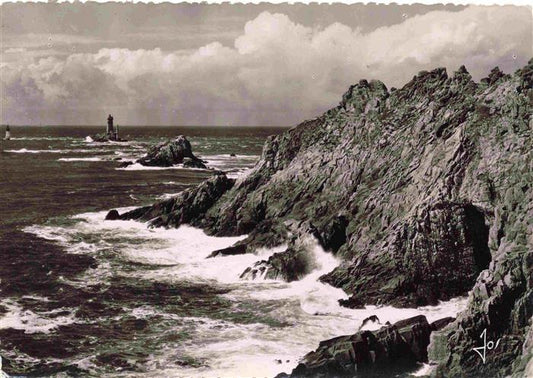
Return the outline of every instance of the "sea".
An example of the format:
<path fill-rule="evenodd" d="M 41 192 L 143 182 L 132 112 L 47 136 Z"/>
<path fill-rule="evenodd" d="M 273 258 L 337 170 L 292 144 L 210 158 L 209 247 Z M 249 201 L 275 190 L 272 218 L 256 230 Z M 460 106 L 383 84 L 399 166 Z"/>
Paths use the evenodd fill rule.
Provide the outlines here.
<path fill-rule="evenodd" d="M 90 136 L 102 131 L 103 127 L 75 126 L 11 126 L 11 141 L 0 141 L 0 353 L 3 371 L 12 376 L 71 377 L 273 377 L 282 372 L 290 372 L 305 354 L 317 348 L 319 341 L 357 332 L 365 318 L 376 314 L 382 324 L 422 314 L 432 321 L 448 316 L 454 316 L 466 306 L 466 298 L 456 298 L 438 305 L 409 309 L 369 306 L 357 310 L 340 307 L 337 300 L 347 298 L 344 291 L 319 282 L 318 278 L 336 267 L 340 262 L 311 239 L 310 252 L 317 268 L 300 281 L 289 283 L 275 280 L 238 278 L 247 267 L 285 249 L 283 245 L 246 255 L 206 258 L 212 251 L 230 246 L 247 236 L 215 237 L 206 235 L 202 230 L 185 225 L 177 229 L 151 228 L 137 221 L 106 221 L 105 216 L 110 209 L 123 211 L 171 197 L 211 176 L 213 171 L 176 167 L 164 168 L 145 167 L 135 164 L 121 169 L 119 163 L 141 157 L 149 146 L 182 135 L 187 135 L 195 154 L 207 162 L 209 167 L 225 171 L 230 176 L 241 180 L 259 159 L 266 137 L 284 132 L 286 128 L 260 127 L 121 127 L 121 137 L 128 142 L 93 142 Z"/>

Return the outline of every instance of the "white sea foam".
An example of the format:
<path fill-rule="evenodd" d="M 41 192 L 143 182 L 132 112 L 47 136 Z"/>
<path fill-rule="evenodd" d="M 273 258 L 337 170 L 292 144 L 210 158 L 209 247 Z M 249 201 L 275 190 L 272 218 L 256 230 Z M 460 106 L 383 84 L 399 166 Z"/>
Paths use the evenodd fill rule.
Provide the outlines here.
<path fill-rule="evenodd" d="M 98 161 L 103 161 L 107 160 L 102 157 L 80 157 L 78 158 L 59 158 L 58 161 L 76 162 L 79 161 L 93 161 L 91 162 Z"/>
<path fill-rule="evenodd" d="M 71 309 L 62 308 L 38 314 L 30 310 L 25 309 L 15 301 L 11 299 L 5 299 L 1 304 L 8 310 L 4 315 L 0 316 L 0 329 L 10 328 L 24 330 L 27 334 L 36 333 L 48 333 L 59 326 L 63 325 L 72 324 L 75 320 L 75 316 Z M 56 316 L 57 312 L 70 311 L 72 312 L 67 315 Z"/>
<path fill-rule="evenodd" d="M 245 169 L 240 169 L 228 171 L 226 172 L 226 176 L 229 178 L 239 179 L 243 179 L 249 175 L 252 171 L 252 169 L 250 168 L 243 168 Z"/>
<path fill-rule="evenodd" d="M 178 195 L 180 193 L 178 192 L 176 193 L 165 193 L 161 195 L 156 197 L 157 200 L 166 200 L 174 197 Z"/>
<path fill-rule="evenodd" d="M 256 162 L 260 157 L 259 155 L 237 155 L 233 156 L 226 154 L 224 155 L 200 155 L 201 159 L 207 161 L 207 164 L 214 166 L 218 166 L 222 167 L 223 166 L 247 162 L 248 164 L 252 164 Z"/>
<path fill-rule="evenodd" d="M 86 153 L 103 152 L 107 152 L 106 150 L 102 149 L 97 150 L 93 149 L 40 149 L 38 150 L 23 148 L 16 150 L 4 150 L 4 152 L 15 153 L 29 154 L 52 153 L 58 154 L 77 153 Z"/>
<path fill-rule="evenodd" d="M 430 376 L 435 366 L 429 365 L 431 364 L 424 363 L 418 370 L 411 374 L 412 376 L 419 377 L 426 377 Z"/>
<path fill-rule="evenodd" d="M 27 140 L 32 141 L 47 140 L 51 141 L 58 140 L 72 140 L 75 138 L 69 137 L 12 137 L 11 140 Z"/>
<path fill-rule="evenodd" d="M 41 150 L 32 150 L 24 148 L 20 148 L 22 149 L 14 150 L 6 150 L 3 152 L 16 153 L 30 153 L 34 154 L 43 153 L 66 153 L 70 151 L 66 150 L 59 150 L 55 149 Z"/>
<path fill-rule="evenodd" d="M 214 250 L 227 247 L 247 236 L 217 238 L 206 235 L 203 231 L 189 226 L 182 226 L 177 229 L 151 229 L 144 223 L 132 221 L 104 221 L 106 212 L 80 214 L 76 217 L 80 222 L 65 227 L 35 226 L 24 229 L 65 245 L 69 252 L 96 255 L 109 251 L 123 259 L 145 264 L 160 265 L 157 269 L 143 269 L 136 272 L 113 272 L 110 265 L 102 263 L 95 269 L 90 269 L 78 280 L 85 285 L 95 282 L 104 283 L 117 274 L 130 278 L 166 282 L 183 281 L 203 282 L 232 289 L 222 297 L 235 304 L 248 304 L 255 313 L 289 326 L 273 326 L 260 321 L 252 324 L 242 324 L 205 318 L 183 318 L 150 306 L 139 307 L 131 314 L 139 319 L 158 315 L 165 319 L 194 322 L 194 337 L 177 345 L 172 343 L 151 354 L 146 366 L 149 371 L 146 376 L 172 376 L 181 377 L 204 376 L 230 377 L 273 376 L 283 371 L 290 372 L 304 354 L 316 348 L 321 340 L 358 331 L 364 319 L 375 314 L 381 324 L 374 324 L 374 329 L 382 325 L 421 314 L 425 315 L 430 322 L 448 316 L 454 316 L 466 306 L 466 298 L 457 298 L 450 301 L 414 309 L 400 309 L 389 306 L 367 306 L 363 309 L 350 309 L 339 306 L 338 300 L 348 296 L 341 290 L 320 282 L 319 277 L 335 268 L 340 263 L 333 255 L 324 251 L 313 238 L 308 241 L 310 257 L 314 263 L 314 270 L 300 281 L 288 283 L 277 280 L 239 280 L 239 274 L 256 262 L 286 249 L 285 245 L 270 249 L 260 250 L 253 254 L 205 258 Z M 191 368 L 167 364 L 175 359 L 176 353 L 206 361 L 207 367 Z M 118 209 L 122 213 L 132 208 Z"/>
<path fill-rule="evenodd" d="M 151 170 L 171 170 L 175 169 L 180 170 L 192 170 L 205 171 L 209 171 L 208 169 L 184 167 L 183 164 L 178 164 L 168 167 L 146 166 L 142 165 L 139 163 L 135 163 L 126 167 L 120 168 L 116 168 L 116 170 L 138 171 Z"/>

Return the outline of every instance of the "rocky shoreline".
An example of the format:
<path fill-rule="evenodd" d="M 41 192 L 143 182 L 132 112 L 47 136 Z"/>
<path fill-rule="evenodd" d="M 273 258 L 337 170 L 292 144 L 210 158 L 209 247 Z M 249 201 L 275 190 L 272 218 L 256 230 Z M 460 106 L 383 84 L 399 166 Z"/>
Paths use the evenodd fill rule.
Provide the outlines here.
<path fill-rule="evenodd" d="M 399 372 L 412 368 L 413 357 L 404 365 L 404 353 L 396 363 L 390 339 L 404 343 L 414 333 L 425 340 L 417 345 L 416 363 L 426 360 L 429 352 L 435 366 L 432 375 L 440 377 L 473 377 L 522 376 L 532 371 L 533 315 L 533 141 L 532 130 L 533 64 L 531 60 L 526 66 L 509 76 L 495 67 L 487 78 L 476 84 L 463 66 L 449 77 L 444 68 L 421 72 L 402 88 L 388 90 L 382 82 L 363 80 L 349 88 L 339 106 L 266 142 L 261 159 L 249 175 L 235 181 L 219 173 L 195 188 L 188 189 L 176 197 L 122 214 L 114 214 L 114 218 L 149 221 L 152 227 L 176 227 L 187 224 L 202 228 L 209 234 L 220 236 L 249 235 L 234 248 L 239 253 L 252 253 L 257 248 L 287 244 L 287 249 L 253 266 L 244 276 L 269 274 L 290 281 L 299 279 L 308 272 L 305 257 L 305 236 L 316 238 L 324 249 L 342 259 L 343 263 L 331 272 L 321 277 L 322 281 L 342 289 L 351 296 L 342 305 L 354 308 L 369 304 L 409 307 L 432 304 L 458 296 L 469 294 L 468 308 L 443 329 L 433 328 L 421 319 L 407 320 L 370 334 L 364 332 L 323 342 L 316 351 L 307 355 L 290 376 L 373 376 L 374 360 L 369 365 L 369 350 Z M 485 363 L 473 349 L 480 346 L 480 335 L 485 331 L 488 340 L 500 340 L 498 350 L 488 351 Z M 427 352 L 428 337 L 435 341 Z M 221 251 L 213 258 L 224 258 Z"/>

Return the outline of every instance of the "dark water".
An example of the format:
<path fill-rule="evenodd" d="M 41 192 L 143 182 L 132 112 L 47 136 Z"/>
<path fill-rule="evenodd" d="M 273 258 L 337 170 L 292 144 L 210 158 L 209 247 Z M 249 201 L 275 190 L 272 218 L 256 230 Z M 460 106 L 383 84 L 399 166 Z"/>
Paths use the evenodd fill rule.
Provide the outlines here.
<path fill-rule="evenodd" d="M 210 173 L 197 170 L 116 170 L 120 159 L 140 157 L 147 145 L 184 133 L 192 143 L 194 152 L 218 168 L 236 172 L 252 165 L 256 161 L 266 137 L 281 132 L 281 128 L 139 127 L 123 127 L 120 134 L 131 143 L 87 143 L 85 137 L 102 130 L 92 127 L 12 127 L 12 141 L 0 141 L 0 284 L 1 294 L 0 315 L 9 315 L 0 329 L 0 346 L 4 370 L 9 373 L 47 375 L 63 371 L 72 374 L 93 374 L 128 369 L 142 371 L 152 348 L 165 341 L 150 338 L 155 334 L 177 341 L 185 337 L 186 329 L 161 335 L 165 320 L 138 318 L 126 315 L 134 308 L 145 304 L 171 309 L 173 314 L 198 316 L 216 307 L 222 314 L 230 304 L 216 296 L 222 291 L 205 285 L 188 283 L 172 285 L 114 277 L 84 285 L 82 276 L 103 263 L 121 266 L 120 271 L 150 269 L 154 266 L 113 259 L 113 251 L 100 250 L 97 254 L 81 253 L 66 253 L 64 246 L 56 240 L 47 240 L 26 228 L 34 225 L 58 228 L 82 221 L 71 217 L 80 213 L 104 211 L 112 208 L 141 205 L 152 202 L 163 193 L 176 193 L 205 179 Z M 196 364 L 192 359 L 182 361 L 177 357 L 176 364 Z M 85 356 L 91 361 L 85 365 L 78 362 Z M 139 334 L 139 341 L 132 340 L 132 334 Z M 229 153 L 235 153 L 238 157 L 230 158 Z M 56 320 L 59 325 L 49 329 Z"/>

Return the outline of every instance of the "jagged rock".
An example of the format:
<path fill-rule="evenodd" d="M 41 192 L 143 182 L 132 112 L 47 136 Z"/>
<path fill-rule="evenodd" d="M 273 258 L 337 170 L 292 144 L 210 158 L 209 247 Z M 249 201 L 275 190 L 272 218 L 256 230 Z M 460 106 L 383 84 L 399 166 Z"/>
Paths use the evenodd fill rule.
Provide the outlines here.
<path fill-rule="evenodd" d="M 342 245 L 346 243 L 346 228 L 349 222 L 349 218 L 345 215 L 337 215 L 326 221 L 322 227 L 317 231 L 319 240 L 324 249 L 329 250 L 333 252 L 337 252 Z"/>
<path fill-rule="evenodd" d="M 190 159 L 184 160 L 183 167 L 188 168 L 194 168 L 203 169 L 207 169 L 207 167 L 204 163 L 204 162 L 199 159 L 194 160 Z"/>
<path fill-rule="evenodd" d="M 239 244 L 225 248 L 213 251 L 207 258 L 211 258 L 219 256 L 221 256 L 238 255 L 247 253 L 247 245 L 245 244 Z"/>
<path fill-rule="evenodd" d="M 488 267 L 491 257 L 488 245 L 488 228 L 485 224 L 483 214 L 470 204 L 442 203 L 431 206 L 423 206 L 416 216 L 396 225 L 390 236 L 390 244 L 384 248 L 388 253 L 371 258 L 361 255 L 354 264 L 340 268 L 322 278 L 324 282 L 343 287 L 347 291 L 353 293 L 354 300 L 364 302 L 366 297 L 371 293 L 374 301 L 402 306 L 409 303 L 414 306 L 432 304 L 466 293 L 471 288 L 480 272 Z M 422 251 L 431 251 L 431 253 L 419 253 Z"/>
<path fill-rule="evenodd" d="M 96 134 L 91 136 L 90 138 L 91 138 L 93 142 L 108 142 L 109 140 L 108 135 L 104 133 L 100 134 Z"/>
<path fill-rule="evenodd" d="M 201 226 L 200 220 L 203 214 L 224 194 L 234 185 L 235 180 L 226 177 L 226 175 L 219 173 L 210 178 L 196 187 L 192 188 L 188 188 L 175 197 L 158 202 L 153 205 L 132 210 L 121 215 L 119 219 L 126 220 L 136 220 L 149 221 L 153 227 L 178 227 L 182 224 L 186 223 Z"/>
<path fill-rule="evenodd" d="M 120 139 L 110 139 L 109 135 L 105 133 L 101 133 L 99 134 L 91 135 L 90 137 L 93 143 L 94 142 L 99 142 L 99 143 L 112 141 L 117 142 L 125 142 L 128 140 Z"/>
<path fill-rule="evenodd" d="M 433 332 L 434 331 L 438 331 L 442 329 L 455 320 L 455 318 L 453 317 L 447 317 L 445 318 L 439 319 L 431 323 L 430 326 Z"/>
<path fill-rule="evenodd" d="M 415 369 L 418 362 L 427 362 L 427 351 L 431 330 L 426 318 L 422 315 L 400 321 L 390 326 L 384 327 L 377 331 L 365 331 L 356 333 L 350 336 L 342 336 L 320 342 L 318 349 L 307 354 L 292 372 L 289 377 L 379 377 L 391 376 Z"/>
<path fill-rule="evenodd" d="M 113 209 L 109 211 L 105 218 L 105 220 L 116 220 L 120 219 L 120 215 L 118 211 L 114 209 Z"/>
<path fill-rule="evenodd" d="M 150 148 L 146 155 L 136 162 L 146 166 L 154 166 L 167 167 L 184 163 L 184 159 L 189 158 L 183 166 L 207 169 L 204 162 L 193 154 L 191 145 L 184 135 L 180 135 L 176 139 L 158 144 Z"/>
<path fill-rule="evenodd" d="M 120 163 L 118 167 L 120 168 L 124 168 L 134 164 L 136 162 L 134 161 L 124 161 Z"/>
<path fill-rule="evenodd" d="M 371 315 L 363 320 L 360 327 L 359 326 L 359 331 L 363 330 L 365 328 L 369 325 L 372 326 L 381 325 L 381 323 L 379 319 L 376 315 Z"/>
<path fill-rule="evenodd" d="M 288 282 L 298 280 L 310 273 L 315 266 L 313 256 L 310 250 L 312 247 L 312 242 L 308 240 L 303 241 L 299 239 L 292 242 L 284 252 L 275 253 L 266 260 L 262 260 L 255 263 L 252 267 L 248 267 L 240 276 L 241 279 L 254 279 L 258 278 L 269 279 L 282 279 Z"/>
<path fill-rule="evenodd" d="M 207 232 L 222 236 L 253 234 L 253 248 L 276 241 L 286 242 L 291 231 L 285 221 L 308 228 L 326 248 L 333 252 L 344 262 L 322 280 L 347 291 L 351 298 L 343 304 L 353 307 L 368 304 L 389 304 L 405 306 L 433 303 L 471 292 L 467 310 L 441 331 L 446 351 L 440 354 L 438 372 L 444 376 L 501 376 L 522 374 L 531 356 L 522 349 L 530 328 L 533 260 L 531 220 L 533 216 L 533 141 L 532 132 L 533 63 L 532 59 L 525 67 L 508 76 L 495 69 L 481 84 L 476 84 L 463 66 L 450 77 L 443 68 L 419 73 L 402 88 L 390 92 L 378 81 L 362 81 L 350 88 L 338 106 L 315 118 L 266 141 L 261 158 L 251 173 L 196 213 L 186 210 L 187 203 L 180 200 L 177 213 L 187 212 L 186 222 L 204 227 Z M 154 225 L 171 226 L 182 224 L 172 215 L 174 203 L 137 210 L 138 215 L 160 219 Z M 490 340 L 501 339 L 499 351 L 491 352 L 484 365 L 472 348 L 479 346 L 479 337 L 485 328 Z M 290 255 L 276 257 L 290 265 Z"/>

